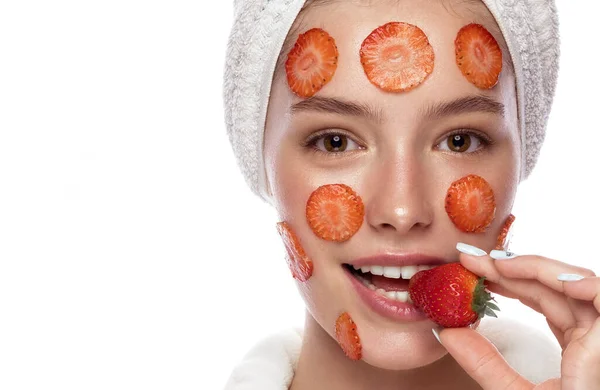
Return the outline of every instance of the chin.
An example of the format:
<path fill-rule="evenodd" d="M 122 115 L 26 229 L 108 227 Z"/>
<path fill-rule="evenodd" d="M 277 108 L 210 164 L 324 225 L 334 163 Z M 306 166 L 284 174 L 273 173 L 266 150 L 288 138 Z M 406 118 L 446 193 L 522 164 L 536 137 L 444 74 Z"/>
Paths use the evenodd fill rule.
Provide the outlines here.
<path fill-rule="evenodd" d="M 375 327 L 361 333 L 362 352 L 363 352 L 362 360 L 369 365 L 383 369 L 396 371 L 401 370 L 412 370 L 432 364 L 447 355 L 447 351 L 443 347 L 435 338 L 430 330 L 426 331 L 422 330 L 411 332 L 395 333 L 383 330 L 378 331 Z"/>
<path fill-rule="evenodd" d="M 360 360 L 371 366 L 382 369 L 395 371 L 416 369 L 427 366 L 439 360 L 448 354 L 446 350 L 436 339 L 431 330 L 438 325 L 425 318 L 417 317 L 404 319 L 385 317 L 369 308 L 357 295 L 356 291 L 348 285 L 347 278 L 333 277 L 324 272 L 312 276 L 308 283 L 297 283 L 298 287 L 306 306 L 307 314 L 312 326 L 318 327 L 320 337 L 330 337 L 332 341 L 331 346 L 337 349 L 343 357 L 343 352 L 336 339 L 335 332 L 335 324 L 339 315 L 344 312 L 348 312 L 355 324 L 362 348 L 362 356 Z M 325 340 L 320 338 L 320 343 Z"/>

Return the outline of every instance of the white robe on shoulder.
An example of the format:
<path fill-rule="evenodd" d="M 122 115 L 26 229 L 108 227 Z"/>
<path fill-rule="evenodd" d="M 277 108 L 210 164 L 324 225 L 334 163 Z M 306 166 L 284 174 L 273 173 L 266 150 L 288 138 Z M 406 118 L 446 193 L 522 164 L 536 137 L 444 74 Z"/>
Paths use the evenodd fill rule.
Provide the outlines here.
<path fill-rule="evenodd" d="M 495 345 L 509 364 L 525 378 L 534 383 L 540 383 L 548 379 L 560 376 L 561 354 L 560 347 L 538 330 L 515 321 L 502 319 L 490 319 L 481 323 L 477 330 Z M 302 331 L 297 329 L 289 329 L 263 340 L 250 350 L 240 363 L 234 369 L 226 385 L 224 390 L 287 390 L 292 382 L 302 343 Z"/>

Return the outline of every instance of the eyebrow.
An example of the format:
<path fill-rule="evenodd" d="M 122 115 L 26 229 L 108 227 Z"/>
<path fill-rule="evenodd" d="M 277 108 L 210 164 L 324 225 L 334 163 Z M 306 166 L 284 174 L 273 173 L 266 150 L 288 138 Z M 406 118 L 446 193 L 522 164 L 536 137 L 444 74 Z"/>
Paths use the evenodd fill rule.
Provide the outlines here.
<path fill-rule="evenodd" d="M 330 97 L 313 96 L 292 105 L 291 110 L 292 114 L 311 111 L 316 112 L 331 113 L 346 116 L 362 117 L 377 123 L 382 123 L 383 115 L 381 111 L 368 104 L 348 101 L 343 99 Z"/>
<path fill-rule="evenodd" d="M 423 111 L 423 116 L 430 119 L 437 119 L 453 115 L 457 115 L 466 113 L 483 112 L 498 115 L 504 117 L 505 105 L 489 97 L 481 95 L 476 95 L 456 99 L 448 102 L 436 103 L 429 106 Z"/>

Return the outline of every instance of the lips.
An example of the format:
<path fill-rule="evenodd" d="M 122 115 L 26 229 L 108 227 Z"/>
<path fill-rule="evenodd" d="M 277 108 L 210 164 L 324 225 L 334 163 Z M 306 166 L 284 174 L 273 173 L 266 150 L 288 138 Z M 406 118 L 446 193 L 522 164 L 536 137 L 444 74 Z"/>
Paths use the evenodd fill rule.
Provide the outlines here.
<path fill-rule="evenodd" d="M 352 266 L 353 270 L 363 275 L 369 275 L 392 279 L 401 279 L 408 280 L 419 271 L 433 268 L 436 265 L 418 265 L 396 266 L 385 266 L 377 265 L 375 266 L 364 266 L 359 268 L 356 266 Z"/>
<path fill-rule="evenodd" d="M 408 293 L 408 283 L 410 278 L 419 271 L 428 269 L 449 262 L 441 258 L 419 254 L 392 255 L 384 254 L 352 261 L 343 265 L 344 270 L 352 285 L 364 304 L 372 310 L 385 317 L 400 321 L 420 321 L 427 318 L 423 312 L 414 307 Z"/>
<path fill-rule="evenodd" d="M 384 317 L 397 321 L 405 322 L 420 321 L 427 319 L 424 313 L 416 308 L 408 301 L 408 291 L 400 291 L 392 292 L 395 294 L 394 298 L 390 298 L 391 292 L 387 292 L 383 290 L 374 290 L 366 285 L 351 273 L 346 266 L 344 271 L 354 289 L 359 297 L 361 302 L 370 310 Z"/>
<path fill-rule="evenodd" d="M 416 266 L 421 265 L 441 265 L 450 262 L 450 261 L 439 257 L 415 253 L 407 253 L 405 254 L 381 254 L 357 259 L 347 262 L 347 264 L 360 268 L 365 266 L 400 267 L 414 265 Z"/>

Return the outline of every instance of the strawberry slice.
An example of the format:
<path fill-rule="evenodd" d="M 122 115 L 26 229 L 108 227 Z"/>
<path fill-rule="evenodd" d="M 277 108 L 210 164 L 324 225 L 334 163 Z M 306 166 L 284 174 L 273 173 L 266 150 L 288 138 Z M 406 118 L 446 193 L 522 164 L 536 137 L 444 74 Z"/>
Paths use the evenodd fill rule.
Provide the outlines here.
<path fill-rule="evenodd" d="M 445 204 L 446 211 L 450 218 L 457 228 L 465 232 L 479 233 L 484 232 L 494 219 L 496 208 L 494 194 L 492 189 L 488 182 L 480 176 L 470 175 L 452 183 L 447 193 Z"/>
<path fill-rule="evenodd" d="M 294 46 L 288 55 L 285 66 L 288 83 L 292 91 L 299 96 L 306 98 L 312 96 L 331 80 L 337 68 L 338 56 L 338 51 L 334 39 L 325 31 L 319 28 L 313 28 L 300 35 L 297 40 Z"/>
<path fill-rule="evenodd" d="M 318 237 L 325 240 L 341 242 L 346 241 L 352 237 L 360 228 L 363 222 L 364 216 L 364 205 L 361 199 L 349 186 L 342 184 L 331 184 L 320 187 L 312 193 L 307 202 L 306 211 L 306 215 L 309 226 Z"/>
<path fill-rule="evenodd" d="M 434 66 L 434 52 L 424 32 L 418 27 L 407 23 L 397 22 L 391 22 L 377 28 L 363 41 L 360 51 L 361 62 L 366 75 L 372 84 L 388 92 L 399 92 L 408 91 L 418 86 L 432 73 Z"/>
<path fill-rule="evenodd" d="M 509 242 L 507 239 L 508 234 L 510 230 L 511 226 L 515 220 L 515 216 L 511 213 L 507 218 L 505 222 L 497 239 L 497 241 L 495 249 L 498 250 L 507 250 L 508 248 Z"/>
<path fill-rule="evenodd" d="M 362 356 L 362 348 L 356 325 L 348 313 L 346 312 L 339 316 L 336 322 L 335 329 L 336 338 L 339 344 L 346 355 L 346 356 L 352 360 L 360 360 Z"/>
<path fill-rule="evenodd" d="M 479 88 L 484 89 L 489 89 L 493 87 L 497 84 L 502 67 L 502 52 L 496 40 L 489 31 L 479 24 L 470 24 L 460 29 L 455 40 L 455 48 L 456 62 L 463 75 L 473 84 Z"/>
<path fill-rule="evenodd" d="M 288 255 L 286 258 L 287 263 L 294 278 L 303 282 L 308 280 L 312 276 L 313 270 L 313 262 L 309 259 L 301 245 L 298 238 L 290 226 L 287 222 L 279 222 L 277 225 L 277 230 L 282 239 Z"/>
<path fill-rule="evenodd" d="M 459 263 L 449 263 L 427 270 L 419 271 L 409 280 L 409 294 L 415 307 L 419 308 L 433 321 L 439 325 L 447 328 L 468 326 L 487 315 L 497 317 L 495 310 L 499 310 L 498 306 L 493 303 L 491 295 L 486 288 L 485 278 L 481 278 L 467 269 Z"/>

